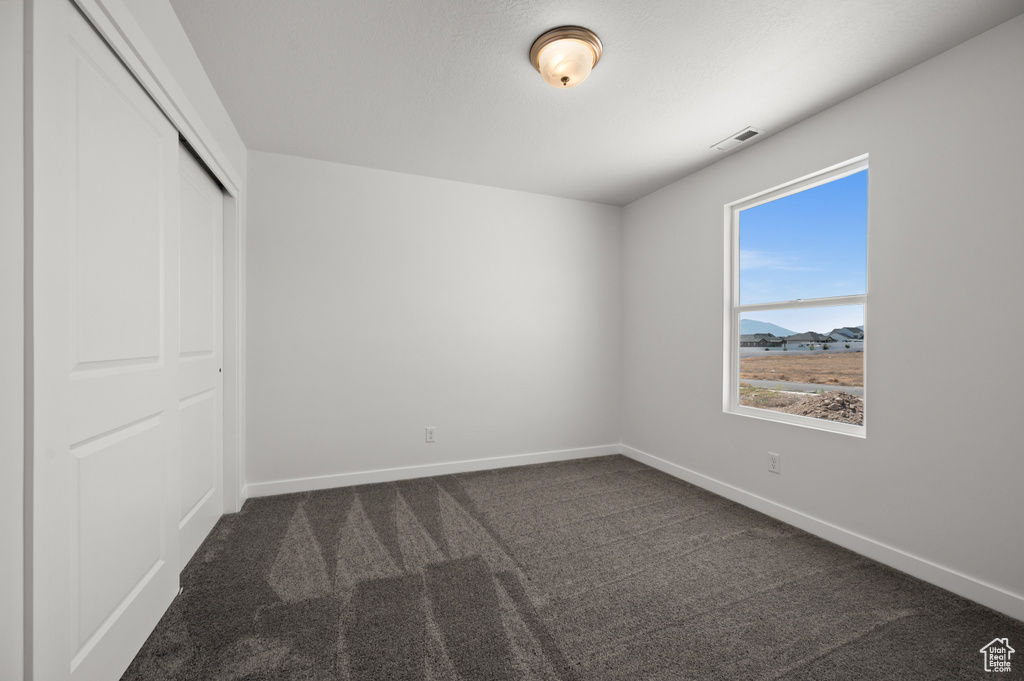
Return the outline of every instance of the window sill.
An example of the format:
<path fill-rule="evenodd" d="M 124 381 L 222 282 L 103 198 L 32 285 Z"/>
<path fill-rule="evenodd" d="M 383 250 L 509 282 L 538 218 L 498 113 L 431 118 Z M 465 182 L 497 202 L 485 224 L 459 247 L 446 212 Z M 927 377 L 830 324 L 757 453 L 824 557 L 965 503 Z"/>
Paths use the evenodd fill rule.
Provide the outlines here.
<path fill-rule="evenodd" d="M 743 406 L 737 406 L 724 409 L 724 413 L 778 423 L 786 424 L 804 428 L 860 438 L 866 438 L 866 425 L 857 425 L 767 410 Z"/>

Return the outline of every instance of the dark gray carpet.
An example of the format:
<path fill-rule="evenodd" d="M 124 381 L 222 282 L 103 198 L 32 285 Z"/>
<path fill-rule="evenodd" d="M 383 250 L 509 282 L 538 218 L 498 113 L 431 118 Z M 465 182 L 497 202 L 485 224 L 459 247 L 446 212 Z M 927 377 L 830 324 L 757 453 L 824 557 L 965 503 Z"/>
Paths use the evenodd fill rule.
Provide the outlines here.
<path fill-rule="evenodd" d="M 1024 625 L 623 457 L 615 456 L 248 500 L 240 513 L 223 518 L 182 574 L 183 590 L 124 676 L 124 681 L 333 680 L 443 681 L 715 679 L 719 680 L 986 679 L 980 647 L 1004 636 L 1020 653 L 1006 679 L 1024 676 Z"/>

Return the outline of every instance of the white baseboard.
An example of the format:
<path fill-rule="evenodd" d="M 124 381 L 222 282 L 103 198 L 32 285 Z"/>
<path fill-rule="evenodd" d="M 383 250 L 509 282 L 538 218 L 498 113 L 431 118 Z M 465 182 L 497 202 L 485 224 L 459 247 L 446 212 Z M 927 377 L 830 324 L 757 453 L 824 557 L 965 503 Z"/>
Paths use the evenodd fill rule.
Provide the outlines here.
<path fill-rule="evenodd" d="M 1019 620 L 1024 621 L 1024 596 L 1011 593 L 956 571 L 816 518 L 626 445 L 621 445 L 620 452 L 624 455 L 680 479 L 753 509 L 891 567 Z"/>
<path fill-rule="evenodd" d="M 542 452 L 432 464 L 384 469 L 248 484 L 243 490 L 242 499 L 289 493 L 300 492 L 450 474 L 609 455 L 622 453 L 619 444 L 608 445 Z"/>

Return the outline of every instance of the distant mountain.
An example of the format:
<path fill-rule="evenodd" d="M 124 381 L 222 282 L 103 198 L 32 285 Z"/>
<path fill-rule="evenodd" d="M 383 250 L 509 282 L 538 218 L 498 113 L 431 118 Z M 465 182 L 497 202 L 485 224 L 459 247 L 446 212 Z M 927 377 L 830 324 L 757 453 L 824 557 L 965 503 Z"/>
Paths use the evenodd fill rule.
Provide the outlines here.
<path fill-rule="evenodd" d="M 742 319 L 741 322 L 740 334 L 770 333 L 780 337 L 794 335 L 795 332 L 774 324 L 750 319 Z"/>

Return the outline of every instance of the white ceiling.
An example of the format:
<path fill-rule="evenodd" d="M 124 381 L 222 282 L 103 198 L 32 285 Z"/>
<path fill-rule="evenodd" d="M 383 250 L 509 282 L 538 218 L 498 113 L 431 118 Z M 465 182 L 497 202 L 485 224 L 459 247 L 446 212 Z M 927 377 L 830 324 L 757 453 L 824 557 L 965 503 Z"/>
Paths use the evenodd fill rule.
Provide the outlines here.
<path fill-rule="evenodd" d="M 775 133 L 1023 12 L 1024 0 L 559 0 L 170 0 L 205 69 L 248 148 L 538 193 L 623 205 L 724 157 L 709 146 L 749 125 Z M 572 90 L 548 87 L 528 61 L 529 46 L 541 32 L 568 23 L 593 29 L 604 42 L 604 57 L 587 81 Z"/>

